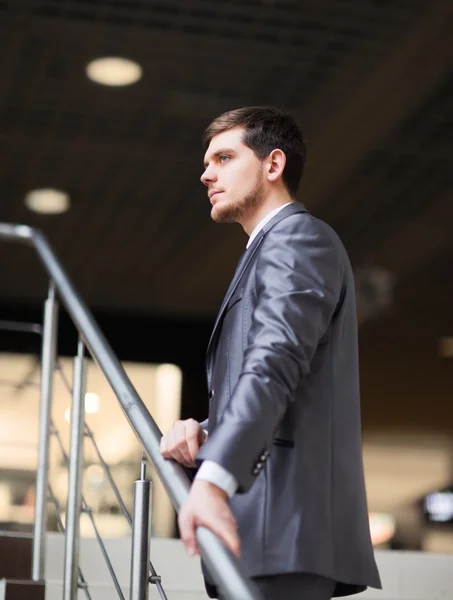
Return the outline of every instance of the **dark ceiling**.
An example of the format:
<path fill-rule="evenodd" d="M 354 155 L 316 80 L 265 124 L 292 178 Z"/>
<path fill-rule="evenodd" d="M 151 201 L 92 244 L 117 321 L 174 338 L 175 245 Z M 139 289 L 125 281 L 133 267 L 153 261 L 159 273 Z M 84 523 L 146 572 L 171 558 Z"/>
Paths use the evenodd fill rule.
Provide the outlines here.
<path fill-rule="evenodd" d="M 199 139 L 206 124 L 222 111 L 249 104 L 273 104 L 292 111 L 307 134 L 308 161 L 300 198 L 310 210 L 336 227 L 350 254 L 354 267 L 383 267 L 391 272 L 396 283 L 393 313 L 430 321 L 437 332 L 452 333 L 453 163 L 451 148 L 453 128 L 453 2 L 417 0 L 109 0 L 0 0 L 0 222 L 26 223 L 43 230 L 84 298 L 93 310 L 178 318 L 213 318 L 246 239 L 239 227 L 214 225 L 210 220 L 208 199 L 199 180 L 203 150 Z M 0 256 L 0 304 L 36 305 L 45 293 L 45 280 L 29 249 L 3 244 Z M 142 65 L 145 77 L 137 84 L 123 88 L 102 87 L 86 79 L 85 66 L 91 59 L 108 55 L 131 57 Z M 70 193 L 72 208 L 67 214 L 52 216 L 33 215 L 22 202 L 27 190 L 54 186 Z"/>

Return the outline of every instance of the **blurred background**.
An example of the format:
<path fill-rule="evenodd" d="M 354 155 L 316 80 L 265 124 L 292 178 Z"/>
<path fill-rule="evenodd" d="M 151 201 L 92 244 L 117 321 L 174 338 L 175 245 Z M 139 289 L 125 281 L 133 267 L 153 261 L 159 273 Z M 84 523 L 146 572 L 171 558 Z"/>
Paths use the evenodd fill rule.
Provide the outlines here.
<path fill-rule="evenodd" d="M 453 553 L 453 163 L 451 147 L 453 136 L 453 3 L 449 0 L 89 0 L 0 0 L 0 222 L 25 224 L 42 229 L 162 430 L 168 429 L 177 417 L 203 419 L 207 413 L 204 355 L 216 313 L 247 238 L 240 227 L 212 224 L 206 191 L 200 182 L 203 152 L 200 136 L 210 120 L 224 111 L 246 105 L 274 105 L 293 113 L 307 137 L 308 159 L 299 197 L 310 211 L 334 227 L 346 245 L 355 271 L 357 287 L 365 470 L 373 540 L 377 547 Z M 12 323 L 41 323 L 48 279 L 31 249 L 2 242 L 0 256 L 0 474 L 0 528 L 32 530 L 39 398 L 40 333 L 13 331 Z M 86 417 L 129 508 L 142 452 L 112 393 L 93 362 L 89 368 Z M 87 448 L 83 490 L 99 518 L 100 529 L 111 537 L 126 532 L 95 455 Z M 70 379 L 78 336 L 62 310 L 58 333 L 59 370 L 52 416 L 67 449 L 70 399 L 60 374 Z M 177 536 L 174 515 L 159 485 L 154 496 L 153 529 L 157 536 Z M 68 476 L 54 439 L 51 454 L 53 492 L 64 509 Z M 51 513 L 49 527 L 58 528 Z M 81 533 L 91 536 L 88 523 Z"/>

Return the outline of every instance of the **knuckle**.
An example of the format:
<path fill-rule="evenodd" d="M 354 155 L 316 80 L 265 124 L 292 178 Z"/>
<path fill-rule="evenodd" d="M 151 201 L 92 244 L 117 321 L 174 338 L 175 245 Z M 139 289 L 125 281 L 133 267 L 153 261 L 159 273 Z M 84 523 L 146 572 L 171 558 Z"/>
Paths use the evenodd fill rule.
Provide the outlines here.
<path fill-rule="evenodd" d="M 199 424 L 195 419 L 191 418 L 190 418 L 186 420 L 186 425 L 191 428 L 198 428 Z"/>

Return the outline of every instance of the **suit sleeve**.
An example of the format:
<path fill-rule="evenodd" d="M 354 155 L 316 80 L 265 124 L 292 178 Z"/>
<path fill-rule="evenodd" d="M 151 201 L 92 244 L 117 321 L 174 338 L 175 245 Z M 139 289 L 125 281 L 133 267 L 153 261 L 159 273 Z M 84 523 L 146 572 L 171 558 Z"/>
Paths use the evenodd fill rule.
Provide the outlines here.
<path fill-rule="evenodd" d="M 327 330 L 340 296 L 342 276 L 338 252 L 325 230 L 313 219 L 294 215 L 281 221 L 266 234 L 259 252 L 256 268 L 256 305 L 248 335 L 241 374 L 219 424 L 201 449 L 197 457 L 200 461 L 206 459 L 214 460 L 232 474 L 238 480 L 238 492 L 247 492 L 259 473 L 256 463 L 263 462 L 270 451 L 274 432 L 290 403 L 294 400 L 297 387 L 310 370 L 310 364 L 320 339 Z"/>

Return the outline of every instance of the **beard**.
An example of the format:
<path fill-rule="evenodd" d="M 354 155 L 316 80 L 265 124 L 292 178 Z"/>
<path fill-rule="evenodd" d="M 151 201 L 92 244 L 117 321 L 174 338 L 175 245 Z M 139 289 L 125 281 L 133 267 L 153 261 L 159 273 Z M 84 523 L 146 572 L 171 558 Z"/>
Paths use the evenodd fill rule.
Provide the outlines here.
<path fill-rule="evenodd" d="M 247 211 L 256 207 L 260 204 L 264 196 L 264 185 L 262 179 L 262 170 L 260 169 L 257 173 L 256 181 L 254 186 L 246 196 L 238 200 L 220 202 L 213 206 L 211 210 L 211 219 L 217 223 L 230 223 L 239 222 Z"/>

